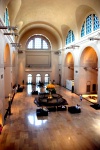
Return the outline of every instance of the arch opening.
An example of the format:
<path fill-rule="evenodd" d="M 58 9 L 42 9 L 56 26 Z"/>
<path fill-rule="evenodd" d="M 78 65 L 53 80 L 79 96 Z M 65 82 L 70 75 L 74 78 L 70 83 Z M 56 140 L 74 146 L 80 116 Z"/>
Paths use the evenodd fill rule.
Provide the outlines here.
<path fill-rule="evenodd" d="M 80 63 L 81 67 L 79 68 L 81 68 L 80 72 L 81 78 L 81 93 L 84 93 L 83 96 L 84 97 L 88 99 L 90 101 L 94 103 L 97 103 L 97 99 L 98 95 L 97 97 L 98 89 L 98 59 L 96 51 L 91 47 L 90 46 L 86 47 L 83 51 L 80 59 Z"/>
<path fill-rule="evenodd" d="M 69 52 L 66 56 L 64 65 L 65 65 L 64 79 L 64 81 L 66 88 L 72 91 L 73 90 L 74 92 L 74 61 L 72 53 Z"/>
<path fill-rule="evenodd" d="M 9 97 L 8 96 L 11 90 L 11 63 L 10 59 L 11 61 L 10 53 L 10 49 L 8 44 L 6 44 L 4 52 L 4 77 L 5 81 L 4 79 L 5 89 L 5 97 Z"/>

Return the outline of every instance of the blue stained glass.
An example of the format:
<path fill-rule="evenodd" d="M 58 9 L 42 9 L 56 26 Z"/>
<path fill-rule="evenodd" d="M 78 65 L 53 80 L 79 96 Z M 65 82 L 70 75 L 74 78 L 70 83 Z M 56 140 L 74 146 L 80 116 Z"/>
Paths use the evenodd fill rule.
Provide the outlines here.
<path fill-rule="evenodd" d="M 6 7 L 6 10 L 4 14 L 4 21 L 6 26 L 9 26 L 9 20 L 8 9 Z"/>
<path fill-rule="evenodd" d="M 75 41 L 75 37 L 73 31 L 71 29 L 68 33 L 66 40 L 66 45 L 74 41 Z"/>
<path fill-rule="evenodd" d="M 92 14 L 90 15 L 86 18 L 86 20 L 82 26 L 81 31 L 81 37 L 85 36 L 85 31 L 86 29 L 86 34 L 92 33 L 91 32 L 96 30 L 100 28 L 100 23 L 99 18 L 94 14 Z"/>
<path fill-rule="evenodd" d="M 92 15 L 89 15 L 86 19 L 86 34 L 88 34 L 92 32 Z"/>
<path fill-rule="evenodd" d="M 72 30 L 72 43 L 75 39 L 75 37 Z"/>
<path fill-rule="evenodd" d="M 4 18 L 3 19 L 5 23 L 5 12 L 4 14 Z"/>
<path fill-rule="evenodd" d="M 100 23 L 98 18 L 94 13 L 93 16 L 93 22 L 94 20 L 93 29 L 94 31 L 100 28 Z"/>

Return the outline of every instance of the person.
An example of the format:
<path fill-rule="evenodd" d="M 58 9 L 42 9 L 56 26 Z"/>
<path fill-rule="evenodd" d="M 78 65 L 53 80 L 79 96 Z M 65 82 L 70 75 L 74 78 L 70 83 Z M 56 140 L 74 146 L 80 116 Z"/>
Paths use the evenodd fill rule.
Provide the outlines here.
<path fill-rule="evenodd" d="M 24 79 L 22 82 L 23 86 L 24 84 Z"/>
<path fill-rule="evenodd" d="M 80 105 L 77 104 L 76 107 L 78 109 L 82 108 L 80 106 Z"/>
<path fill-rule="evenodd" d="M 80 94 L 80 101 L 82 101 L 82 94 Z"/>
<path fill-rule="evenodd" d="M 55 84 L 55 80 L 54 81 L 53 79 L 52 84 Z"/>
<path fill-rule="evenodd" d="M 3 128 L 1 124 L 0 125 L 0 135 L 2 131 L 2 127 Z"/>

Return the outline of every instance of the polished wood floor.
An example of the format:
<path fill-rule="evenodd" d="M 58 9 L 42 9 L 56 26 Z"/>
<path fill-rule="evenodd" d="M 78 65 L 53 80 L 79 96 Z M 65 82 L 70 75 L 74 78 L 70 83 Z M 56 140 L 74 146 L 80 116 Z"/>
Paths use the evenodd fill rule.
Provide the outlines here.
<path fill-rule="evenodd" d="M 82 112 L 79 114 L 71 114 L 67 111 L 58 112 L 49 112 L 49 116 L 41 117 L 37 118 L 36 113 L 37 106 L 34 103 L 34 99 L 37 95 L 32 95 L 30 94 L 31 90 L 31 86 L 29 84 L 28 88 L 27 85 L 22 93 L 16 93 L 16 94 L 13 101 L 12 106 L 11 112 L 13 113 L 12 115 L 7 117 L 2 133 L 0 136 L 0 150 L 100 150 L 100 110 L 96 110 L 91 107 L 90 108 L 91 103 L 83 98 L 81 105 Z M 69 105 L 66 107 L 74 105 L 79 104 L 80 104 L 79 96 L 69 91 L 62 87 L 56 86 L 57 93 L 61 94 L 67 101 Z M 39 90 L 44 90 L 42 87 L 42 89 L 36 88 Z"/>

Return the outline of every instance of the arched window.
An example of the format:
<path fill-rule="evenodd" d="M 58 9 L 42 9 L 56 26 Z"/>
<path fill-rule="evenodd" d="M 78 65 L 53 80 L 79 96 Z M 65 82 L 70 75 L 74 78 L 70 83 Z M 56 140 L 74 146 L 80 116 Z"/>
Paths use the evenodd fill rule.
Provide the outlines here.
<path fill-rule="evenodd" d="M 41 81 L 41 76 L 42 75 L 38 74 L 36 76 L 36 84 L 40 83 L 38 82 Z"/>
<path fill-rule="evenodd" d="M 98 17 L 94 14 L 90 14 L 86 19 L 82 26 L 81 31 L 81 37 L 82 37 L 100 28 L 100 23 Z"/>
<path fill-rule="evenodd" d="M 93 25 L 93 29 L 94 31 L 100 28 L 100 24 L 99 19 L 94 13 L 93 15 L 93 20 L 94 18 L 93 22 L 94 24 Z"/>
<path fill-rule="evenodd" d="M 82 38 L 85 34 L 85 21 L 82 26 L 81 32 L 81 36 Z"/>
<path fill-rule="evenodd" d="M 48 84 L 49 82 L 49 75 L 47 74 L 45 74 L 45 84 Z"/>
<path fill-rule="evenodd" d="M 75 41 L 75 37 L 73 31 L 71 29 L 68 33 L 66 40 L 66 45 L 74 41 Z"/>
<path fill-rule="evenodd" d="M 27 77 L 28 83 L 29 84 L 33 83 L 32 82 L 32 75 L 30 74 L 29 73 Z"/>
<path fill-rule="evenodd" d="M 10 23 L 9 20 L 8 8 L 6 8 L 4 15 L 4 22 L 6 26 L 9 26 Z"/>
<path fill-rule="evenodd" d="M 32 74 L 28 74 L 27 77 L 27 84 L 28 84 L 27 88 L 27 92 L 29 95 L 32 91 Z"/>
<path fill-rule="evenodd" d="M 89 15 L 86 19 L 86 34 L 88 34 L 92 32 L 92 15 Z"/>
<path fill-rule="evenodd" d="M 44 50 L 51 49 L 51 45 L 49 41 L 45 36 L 41 35 L 35 35 L 31 37 L 30 37 L 28 41 L 27 42 L 27 49 L 28 49 L 32 50 L 30 49 L 36 50 L 40 50 L 40 49 Z"/>

